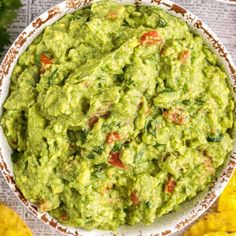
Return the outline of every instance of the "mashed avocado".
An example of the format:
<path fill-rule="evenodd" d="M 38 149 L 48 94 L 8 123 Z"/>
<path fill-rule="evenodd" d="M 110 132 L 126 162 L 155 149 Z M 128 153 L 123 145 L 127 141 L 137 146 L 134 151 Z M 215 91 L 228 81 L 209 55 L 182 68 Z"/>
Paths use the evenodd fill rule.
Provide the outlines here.
<path fill-rule="evenodd" d="M 150 224 L 158 217 L 177 209 L 182 202 L 192 198 L 200 191 L 204 190 L 212 180 L 218 167 L 222 165 L 232 147 L 232 139 L 228 133 L 233 125 L 233 102 L 225 73 L 218 64 L 217 58 L 208 48 L 200 37 L 193 34 L 185 23 L 158 8 L 145 6 L 123 6 L 111 1 L 103 1 L 65 16 L 53 25 L 47 27 L 20 57 L 11 77 L 10 93 L 4 105 L 5 109 L 1 121 L 7 139 L 14 151 L 12 157 L 16 182 L 26 198 L 38 205 L 41 211 L 48 211 L 63 224 L 77 226 L 87 229 L 97 228 L 115 230 L 119 226 L 125 224 L 133 225 L 139 223 Z"/>

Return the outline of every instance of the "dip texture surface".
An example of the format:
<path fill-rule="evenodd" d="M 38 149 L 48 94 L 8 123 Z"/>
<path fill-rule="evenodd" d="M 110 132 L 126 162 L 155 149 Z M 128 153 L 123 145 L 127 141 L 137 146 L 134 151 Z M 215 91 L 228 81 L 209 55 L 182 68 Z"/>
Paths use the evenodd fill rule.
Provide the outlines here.
<path fill-rule="evenodd" d="M 21 56 L 12 74 L 9 96 L 5 103 L 1 123 L 9 143 L 13 150 L 12 158 L 16 183 L 26 198 L 38 205 L 41 211 L 47 211 L 65 225 L 71 225 L 89 229 L 97 228 L 115 230 L 122 224 L 134 225 L 139 223 L 150 224 L 157 218 L 169 212 L 177 210 L 181 203 L 193 197 L 208 186 L 214 178 L 217 168 L 221 166 L 232 149 L 232 138 L 229 133 L 233 125 L 233 114 L 234 104 L 227 80 L 227 75 L 218 63 L 217 56 L 211 52 L 200 37 L 192 33 L 186 23 L 158 8 L 143 6 L 124 6 L 111 1 L 102 1 L 67 15 L 46 29 L 28 48 Z"/>

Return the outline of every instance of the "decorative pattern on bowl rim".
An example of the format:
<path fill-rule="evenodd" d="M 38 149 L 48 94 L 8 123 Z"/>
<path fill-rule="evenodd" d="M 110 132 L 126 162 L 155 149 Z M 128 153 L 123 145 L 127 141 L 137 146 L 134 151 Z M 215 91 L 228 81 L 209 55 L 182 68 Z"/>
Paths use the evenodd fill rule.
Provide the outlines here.
<path fill-rule="evenodd" d="M 88 5 L 97 0 L 68 0 L 53 7 L 44 13 L 36 19 L 20 34 L 7 53 L 0 67 L 0 105 L 2 105 L 7 95 L 10 82 L 10 76 L 19 56 L 33 40 L 36 36 L 40 34 L 45 27 L 53 23 L 66 14 L 74 11 L 80 8 Z M 236 165 L 236 145 L 234 145 L 234 151 L 229 155 L 228 162 L 216 181 L 212 183 L 208 190 L 198 195 L 198 199 L 194 200 L 191 208 L 183 210 L 185 214 L 180 216 L 170 224 L 166 224 L 161 228 L 154 228 L 150 231 L 148 226 L 143 230 L 136 229 L 130 232 L 125 229 L 119 232 L 123 235 L 148 235 L 162 236 L 169 235 L 181 229 L 189 224 L 206 211 L 217 198 L 223 190 L 229 180 Z M 116 0 L 120 3 L 141 5 L 139 4 L 158 6 L 171 14 L 176 16 L 187 22 L 193 30 L 203 37 L 212 48 L 219 56 L 220 60 L 224 65 L 231 79 L 230 82 L 235 95 L 236 91 L 236 69 L 228 52 L 217 37 L 199 18 L 180 6 L 168 0 Z M 28 209 L 32 213 L 44 222 L 54 228 L 58 231 L 68 235 L 78 236 L 79 235 L 114 235 L 112 232 L 100 231 L 89 232 L 76 228 L 64 226 L 58 222 L 47 213 L 40 213 L 35 205 L 26 200 L 15 183 L 10 158 L 10 150 L 2 133 L 0 139 L 0 167 L 2 174 L 12 190 L 20 200 Z M 167 220 L 169 216 L 175 214 L 176 218 L 176 213 L 171 213 L 163 217 Z"/>

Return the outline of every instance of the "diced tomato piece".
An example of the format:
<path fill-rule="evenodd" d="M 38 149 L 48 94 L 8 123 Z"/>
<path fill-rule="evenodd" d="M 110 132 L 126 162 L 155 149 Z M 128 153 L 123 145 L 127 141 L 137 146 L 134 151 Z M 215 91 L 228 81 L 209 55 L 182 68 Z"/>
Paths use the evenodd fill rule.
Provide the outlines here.
<path fill-rule="evenodd" d="M 60 217 L 61 220 L 64 221 L 68 220 L 69 218 L 68 214 L 66 213 L 68 212 L 63 212 L 61 216 Z"/>
<path fill-rule="evenodd" d="M 118 18 L 118 12 L 114 11 L 109 11 L 107 15 L 107 19 L 112 20 L 114 20 Z"/>
<path fill-rule="evenodd" d="M 183 63 L 187 61 L 187 60 L 190 56 L 190 51 L 189 50 L 186 50 L 182 51 L 179 55 L 179 61 Z"/>
<path fill-rule="evenodd" d="M 132 192 L 130 198 L 132 202 L 134 205 L 138 205 L 140 202 L 140 201 L 136 193 L 137 192 Z"/>
<path fill-rule="evenodd" d="M 176 182 L 171 178 L 169 178 L 169 179 L 165 185 L 165 187 L 164 191 L 167 193 L 172 193 L 174 191 L 176 184 Z"/>
<path fill-rule="evenodd" d="M 90 117 L 88 121 L 88 125 L 90 128 L 94 128 L 93 127 L 98 121 L 98 117 L 96 116 L 92 116 L 94 117 Z"/>
<path fill-rule="evenodd" d="M 147 113 L 147 115 L 151 113 L 151 111 L 152 111 L 150 107 L 149 106 L 145 112 L 146 115 Z"/>
<path fill-rule="evenodd" d="M 183 115 L 184 111 L 181 109 L 175 109 L 173 110 L 165 111 L 163 114 L 163 116 L 167 119 L 171 120 L 173 123 L 177 124 L 182 125 L 186 123 L 186 118 L 184 114 Z"/>
<path fill-rule="evenodd" d="M 125 165 L 124 165 L 120 159 L 121 155 L 121 151 L 117 151 L 119 152 L 110 152 L 109 158 L 108 162 L 112 165 L 119 168 L 126 169 Z"/>
<path fill-rule="evenodd" d="M 40 58 L 41 63 L 46 64 L 53 64 L 53 61 L 48 57 L 44 54 L 42 54 L 41 53 Z"/>
<path fill-rule="evenodd" d="M 150 31 L 143 34 L 140 38 L 141 45 L 142 44 L 150 44 L 148 45 L 162 43 L 163 41 L 163 40 L 160 34 L 155 30 L 151 31 Z"/>
<path fill-rule="evenodd" d="M 108 134 L 106 141 L 109 145 L 110 144 L 120 140 L 121 138 L 119 133 L 117 132 L 112 132 Z"/>
<path fill-rule="evenodd" d="M 212 159 L 212 157 L 208 155 L 207 151 L 205 150 L 203 151 L 204 159 L 204 164 L 207 171 L 211 174 L 215 172 L 215 170 L 213 166 Z"/>
<path fill-rule="evenodd" d="M 212 166 L 212 161 L 210 157 L 205 157 L 204 159 L 204 163 L 206 167 L 206 169 L 210 172 L 214 171 L 213 164 Z"/>

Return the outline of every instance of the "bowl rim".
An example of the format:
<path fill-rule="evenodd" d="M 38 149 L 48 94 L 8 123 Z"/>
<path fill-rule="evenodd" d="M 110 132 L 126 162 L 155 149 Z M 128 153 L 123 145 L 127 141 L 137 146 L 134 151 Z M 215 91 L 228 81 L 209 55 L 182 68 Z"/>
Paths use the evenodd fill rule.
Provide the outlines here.
<path fill-rule="evenodd" d="M 2 105 L 7 96 L 10 82 L 10 77 L 17 61 L 19 57 L 26 49 L 29 44 L 43 31 L 45 27 L 54 23 L 68 13 L 70 13 L 82 7 L 89 5 L 98 0 L 67 0 L 56 5 L 43 13 L 32 22 L 25 29 L 17 38 L 11 46 L 4 58 L 0 66 L 0 108 L 2 109 Z M 236 93 L 236 68 L 228 52 L 219 39 L 203 21 L 189 11 L 177 4 L 169 0 L 115 0 L 122 4 L 126 4 L 147 5 L 159 7 L 172 15 L 176 16 L 184 21 L 202 37 L 212 48 L 217 54 L 224 65 L 230 79 L 230 80 L 234 96 Z M 222 169 L 217 181 L 213 182 L 202 199 L 193 206 L 189 212 L 173 225 L 167 227 L 161 231 L 156 230 L 155 235 L 169 235 L 185 227 L 196 219 L 210 207 L 220 194 L 228 182 L 236 166 L 236 144 L 235 144 L 232 152 L 229 156 L 225 167 Z M 58 231 L 67 235 L 80 235 L 83 231 L 83 235 L 87 235 L 88 232 L 81 229 L 62 225 L 47 213 L 42 213 L 38 212 L 37 207 L 26 199 L 25 198 L 15 183 L 11 165 L 5 161 L 10 161 L 10 150 L 5 151 L 6 141 L 3 134 L 0 134 L 0 140 L 2 141 L 0 144 L 0 168 L 4 178 L 12 190 L 23 205 L 40 220 Z M 109 230 L 107 234 L 102 232 L 98 235 L 111 235 Z M 135 235 L 131 233 L 126 235 Z M 141 230 L 139 235 L 142 235 Z M 0 116 L 1 116 L 2 111 L 1 109 Z"/>
<path fill-rule="evenodd" d="M 222 3 L 223 3 L 235 5 L 236 4 L 236 0 L 215 0 Z"/>

